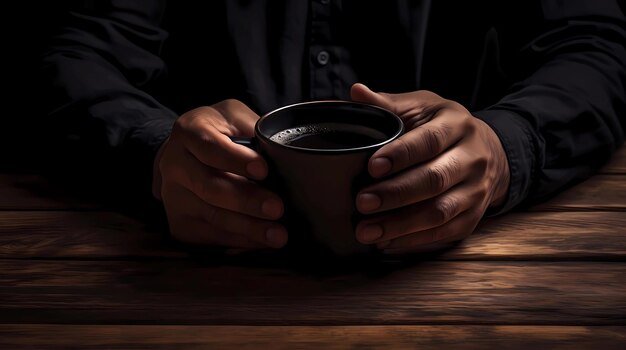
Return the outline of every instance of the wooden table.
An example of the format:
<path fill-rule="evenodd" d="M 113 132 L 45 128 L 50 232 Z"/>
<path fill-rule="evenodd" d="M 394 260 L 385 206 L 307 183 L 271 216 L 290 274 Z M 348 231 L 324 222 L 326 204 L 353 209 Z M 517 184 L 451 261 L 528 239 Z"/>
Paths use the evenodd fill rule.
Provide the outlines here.
<path fill-rule="evenodd" d="M 626 147 L 621 150 L 601 173 L 546 203 L 527 210 L 486 221 L 475 234 L 453 250 L 418 261 L 382 268 L 370 267 L 317 271 L 299 269 L 286 261 L 258 258 L 241 261 L 236 258 L 202 257 L 180 247 L 139 220 L 71 197 L 49 184 L 40 176 L 0 174 L 0 323 L 0 349 L 96 348 L 169 349 L 224 348 L 262 349 L 267 348 L 391 348 L 565 348 L 626 349 Z"/>

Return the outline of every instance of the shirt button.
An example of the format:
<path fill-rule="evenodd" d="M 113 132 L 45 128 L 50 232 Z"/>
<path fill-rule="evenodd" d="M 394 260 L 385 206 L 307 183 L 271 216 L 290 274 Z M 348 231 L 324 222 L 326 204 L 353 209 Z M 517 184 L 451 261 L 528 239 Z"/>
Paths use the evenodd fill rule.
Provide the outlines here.
<path fill-rule="evenodd" d="M 327 64 L 328 64 L 330 56 L 328 52 L 326 51 L 320 51 L 317 55 L 317 57 L 316 58 L 318 63 L 323 66 Z"/>

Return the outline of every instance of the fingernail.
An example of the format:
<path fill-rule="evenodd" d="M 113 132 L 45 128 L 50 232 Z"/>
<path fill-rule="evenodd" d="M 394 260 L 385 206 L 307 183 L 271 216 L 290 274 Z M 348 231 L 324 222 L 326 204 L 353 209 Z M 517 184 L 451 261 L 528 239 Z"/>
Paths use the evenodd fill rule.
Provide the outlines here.
<path fill-rule="evenodd" d="M 246 169 L 246 170 L 253 178 L 260 179 L 264 178 L 266 175 L 266 168 L 263 162 L 256 160 L 258 161 L 253 161 L 247 164 Z"/>
<path fill-rule="evenodd" d="M 391 170 L 392 166 L 391 162 L 388 158 L 384 157 L 378 157 L 380 158 L 376 158 L 371 161 L 371 167 L 370 171 L 371 175 L 375 177 L 379 177 L 384 175 L 386 174 Z"/>
<path fill-rule="evenodd" d="M 282 202 L 278 200 L 273 198 L 269 198 L 262 203 L 261 208 L 262 213 L 268 217 L 277 219 L 281 217 L 282 216 L 283 208 Z"/>
<path fill-rule="evenodd" d="M 279 248 L 285 245 L 287 241 L 287 235 L 286 231 L 282 228 L 278 227 L 270 227 L 266 232 L 266 238 L 272 247 Z"/>
<path fill-rule="evenodd" d="M 379 208 L 381 205 L 381 200 L 379 196 L 371 193 L 364 193 L 357 196 L 357 207 L 359 211 L 363 211 L 365 212 L 372 211 Z"/>
<path fill-rule="evenodd" d="M 363 242 L 370 242 L 375 240 L 379 238 L 383 235 L 383 229 L 380 225 L 376 224 L 371 224 L 363 226 L 360 230 L 359 229 L 358 236 L 359 240 Z"/>

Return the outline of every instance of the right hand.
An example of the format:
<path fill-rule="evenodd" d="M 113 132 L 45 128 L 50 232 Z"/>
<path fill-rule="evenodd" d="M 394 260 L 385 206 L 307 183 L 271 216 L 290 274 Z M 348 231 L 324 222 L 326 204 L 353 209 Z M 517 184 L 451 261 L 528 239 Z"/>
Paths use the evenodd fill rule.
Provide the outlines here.
<path fill-rule="evenodd" d="M 189 111 L 178 118 L 169 137 L 162 145 L 156 157 L 153 175 L 153 195 L 164 203 L 171 234 L 178 240 L 188 243 L 215 245 L 240 249 L 280 248 L 287 243 L 287 230 L 275 221 L 283 215 L 284 207 L 280 197 L 248 179 L 261 180 L 267 176 L 268 168 L 266 162 L 257 152 L 231 141 L 229 136 L 253 136 L 255 124 L 259 116 L 238 100 L 226 100 L 208 107 L 202 107 Z"/>

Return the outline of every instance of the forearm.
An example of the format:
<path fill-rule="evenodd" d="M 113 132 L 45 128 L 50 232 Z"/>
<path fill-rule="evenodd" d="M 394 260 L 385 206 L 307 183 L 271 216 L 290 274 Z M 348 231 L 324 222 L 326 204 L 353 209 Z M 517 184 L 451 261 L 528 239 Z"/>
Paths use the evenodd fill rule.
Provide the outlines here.
<path fill-rule="evenodd" d="M 55 36 L 43 60 L 43 71 L 44 81 L 48 86 L 48 95 L 45 100 L 48 115 L 44 123 L 57 142 L 69 143 L 70 147 L 91 153 L 111 162 L 101 166 L 124 168 L 124 172 L 134 176 L 141 172 L 143 179 L 147 178 L 152 160 L 159 146 L 168 135 L 176 115 L 158 102 L 146 92 L 164 70 L 164 65 L 158 55 L 165 34 L 156 27 L 159 16 L 134 18 L 131 9 L 118 8 L 98 11 L 86 9 L 70 14 L 67 26 L 61 34 Z"/>
<path fill-rule="evenodd" d="M 624 92 L 626 85 L 626 30 L 616 24 L 582 21 L 557 29 L 532 42 L 526 48 L 523 58 L 529 62 L 542 62 L 537 69 L 524 79 L 513 85 L 509 94 L 487 110 L 473 113 L 487 122 L 498 134 L 508 155 L 511 169 L 511 183 L 508 200 L 503 210 L 507 210 L 526 200 L 530 201 L 541 200 L 566 186 L 589 176 L 609 158 L 611 153 L 623 143 L 626 126 L 626 97 Z"/>

